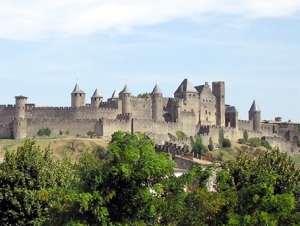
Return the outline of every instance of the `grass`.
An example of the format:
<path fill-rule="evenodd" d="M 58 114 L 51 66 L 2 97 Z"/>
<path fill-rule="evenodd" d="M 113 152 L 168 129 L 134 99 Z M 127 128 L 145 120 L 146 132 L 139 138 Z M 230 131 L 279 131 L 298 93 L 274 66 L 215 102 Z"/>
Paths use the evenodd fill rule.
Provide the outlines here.
<path fill-rule="evenodd" d="M 71 158 L 71 162 L 77 162 L 80 156 L 83 152 L 92 150 L 92 148 L 96 146 L 100 146 L 107 147 L 109 141 L 101 139 L 79 138 L 71 136 L 58 136 L 56 137 L 36 137 L 36 143 L 42 150 L 49 146 L 53 152 L 54 158 L 61 160 L 64 158 Z M 5 154 L 5 150 L 16 150 L 18 147 L 23 145 L 25 139 L 19 140 L 4 139 L 0 139 L 0 160 L 2 160 Z"/>

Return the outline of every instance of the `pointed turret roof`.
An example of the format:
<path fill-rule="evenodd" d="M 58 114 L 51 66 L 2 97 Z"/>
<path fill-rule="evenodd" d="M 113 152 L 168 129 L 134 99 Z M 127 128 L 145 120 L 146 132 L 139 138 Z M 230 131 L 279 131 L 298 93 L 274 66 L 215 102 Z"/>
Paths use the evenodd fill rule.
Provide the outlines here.
<path fill-rule="evenodd" d="M 76 84 L 72 93 L 84 93 L 80 88 L 78 84 Z"/>
<path fill-rule="evenodd" d="M 162 94 L 162 93 L 158 85 L 156 84 L 151 94 Z"/>
<path fill-rule="evenodd" d="M 118 99 L 119 97 L 119 93 L 117 89 L 118 88 L 116 88 L 113 93 L 111 99 Z"/>
<path fill-rule="evenodd" d="M 96 89 L 92 97 L 102 97 L 98 90 L 99 89 Z"/>
<path fill-rule="evenodd" d="M 198 92 L 195 88 L 188 80 L 189 79 L 184 79 L 183 81 L 175 92 L 175 94 L 180 93 L 183 91 L 185 92 L 198 93 Z"/>
<path fill-rule="evenodd" d="M 124 89 L 119 93 L 127 94 L 131 94 L 131 93 L 127 85 L 125 85 Z"/>
<path fill-rule="evenodd" d="M 249 111 L 250 112 L 260 112 L 260 110 L 255 100 L 254 100 L 252 105 Z"/>

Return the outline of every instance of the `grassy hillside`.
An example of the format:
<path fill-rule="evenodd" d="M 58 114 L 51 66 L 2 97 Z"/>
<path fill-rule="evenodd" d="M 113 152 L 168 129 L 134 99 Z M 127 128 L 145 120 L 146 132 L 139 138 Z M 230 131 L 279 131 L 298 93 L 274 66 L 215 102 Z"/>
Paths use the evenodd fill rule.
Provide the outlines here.
<path fill-rule="evenodd" d="M 71 158 L 73 162 L 77 161 L 80 154 L 86 151 L 91 149 L 96 146 L 101 146 L 106 147 L 109 141 L 101 139 L 78 138 L 70 136 L 60 136 L 56 137 L 36 137 L 36 142 L 38 146 L 42 149 L 44 149 L 50 145 L 50 147 L 53 151 L 54 157 L 60 160 L 67 157 Z M 18 147 L 23 145 L 25 139 L 21 140 L 0 139 L 0 160 L 2 160 L 5 154 L 5 150 L 16 150 Z"/>

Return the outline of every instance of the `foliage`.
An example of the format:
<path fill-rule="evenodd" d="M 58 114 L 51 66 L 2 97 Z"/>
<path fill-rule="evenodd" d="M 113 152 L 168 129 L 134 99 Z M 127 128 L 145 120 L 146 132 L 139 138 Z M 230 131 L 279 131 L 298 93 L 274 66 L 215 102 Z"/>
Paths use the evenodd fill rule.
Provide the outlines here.
<path fill-rule="evenodd" d="M 197 153 L 199 155 L 205 155 L 208 151 L 207 147 L 204 145 L 203 145 L 201 136 L 196 136 L 195 139 L 191 136 L 190 139 L 191 147 L 193 152 Z"/>
<path fill-rule="evenodd" d="M 190 146 L 186 144 L 184 144 L 183 147 L 185 150 L 190 151 Z"/>
<path fill-rule="evenodd" d="M 245 140 L 240 138 L 240 140 L 239 138 L 237 142 L 240 144 L 245 144 L 247 142 Z"/>
<path fill-rule="evenodd" d="M 226 138 L 223 140 L 222 147 L 227 148 L 227 147 L 231 147 L 231 141 L 228 139 Z"/>
<path fill-rule="evenodd" d="M 261 146 L 261 139 L 259 138 L 252 138 L 248 139 L 248 144 L 252 147 L 257 147 Z"/>
<path fill-rule="evenodd" d="M 223 146 L 224 136 L 224 131 L 222 127 L 219 131 L 219 146 L 222 147 L 223 147 L 222 144 Z"/>
<path fill-rule="evenodd" d="M 278 149 L 275 150 L 257 158 L 253 158 L 240 153 L 235 161 L 231 161 L 225 162 L 222 166 L 222 170 L 218 172 L 218 178 L 217 191 L 227 200 L 226 204 L 216 216 L 219 223 L 231 225 L 286 225 L 285 220 L 288 219 L 294 223 L 300 222 L 299 214 L 295 214 L 296 207 L 295 196 L 298 190 L 300 178 L 300 171 L 295 169 L 295 164 L 292 159 Z"/>
<path fill-rule="evenodd" d="M 43 189 L 60 187 L 61 188 L 66 188 L 70 186 L 74 174 L 69 162 L 55 162 L 53 158 L 52 151 L 49 147 L 44 150 L 42 150 L 36 145 L 35 140 L 30 140 L 28 139 L 24 141 L 24 145 L 19 147 L 16 151 L 6 151 L 4 160 L 0 165 L 0 213 L 1 217 L 0 222 L 1 225 L 23 225 L 32 224 L 34 220 L 45 218 L 49 214 L 47 201 L 39 200 L 36 195 L 38 191 Z"/>
<path fill-rule="evenodd" d="M 209 142 L 208 147 L 209 151 L 213 151 L 214 150 L 214 146 L 213 141 L 211 136 L 209 139 Z"/>
<path fill-rule="evenodd" d="M 176 134 L 177 138 L 180 139 L 185 139 L 187 137 L 185 133 L 181 131 L 177 131 Z"/>
<path fill-rule="evenodd" d="M 268 150 L 272 150 L 272 148 L 267 140 L 261 140 L 261 146 L 262 146 L 268 149 Z"/>
<path fill-rule="evenodd" d="M 177 139 L 176 136 L 175 136 L 170 133 L 168 133 L 169 138 L 172 140 L 176 140 Z"/>
<path fill-rule="evenodd" d="M 243 139 L 246 143 L 248 140 L 248 131 L 246 130 L 244 130 L 243 135 Z"/>
<path fill-rule="evenodd" d="M 38 137 L 39 136 L 50 136 L 51 132 L 51 130 L 47 127 L 45 128 L 38 129 L 40 130 L 37 132 Z"/>
<path fill-rule="evenodd" d="M 140 94 L 139 93 L 136 97 L 134 96 L 131 97 L 135 98 L 149 98 L 151 94 L 147 92 L 144 93 Z"/>
<path fill-rule="evenodd" d="M 95 137 L 95 132 L 93 131 L 88 131 L 87 134 L 88 137 L 93 138 Z"/>
<path fill-rule="evenodd" d="M 300 147 L 300 139 L 297 139 L 297 146 Z"/>

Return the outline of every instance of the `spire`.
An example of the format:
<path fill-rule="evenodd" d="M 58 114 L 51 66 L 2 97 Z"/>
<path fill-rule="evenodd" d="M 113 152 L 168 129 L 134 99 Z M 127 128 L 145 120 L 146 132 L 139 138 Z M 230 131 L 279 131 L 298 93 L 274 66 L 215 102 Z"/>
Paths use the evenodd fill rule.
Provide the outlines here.
<path fill-rule="evenodd" d="M 256 105 L 256 101 L 254 100 L 252 105 L 249 111 L 250 112 L 260 112 L 260 110 L 257 104 Z"/>
<path fill-rule="evenodd" d="M 131 93 L 127 85 L 125 85 L 124 89 L 119 93 L 126 94 L 131 94 Z"/>
<path fill-rule="evenodd" d="M 101 95 L 98 91 L 98 89 L 96 89 L 92 97 L 103 97 Z"/>
<path fill-rule="evenodd" d="M 80 88 L 78 84 L 76 82 L 76 84 L 72 93 L 84 93 Z"/>
<path fill-rule="evenodd" d="M 198 93 L 198 92 L 195 88 L 188 80 L 189 79 L 184 79 L 183 81 L 175 92 L 175 94 L 183 92 Z"/>
<path fill-rule="evenodd" d="M 158 85 L 156 84 L 151 94 L 162 94 L 162 93 Z"/>
<path fill-rule="evenodd" d="M 114 99 L 118 99 L 119 97 L 119 93 L 117 89 L 118 88 L 116 88 L 113 93 L 111 98 Z"/>

